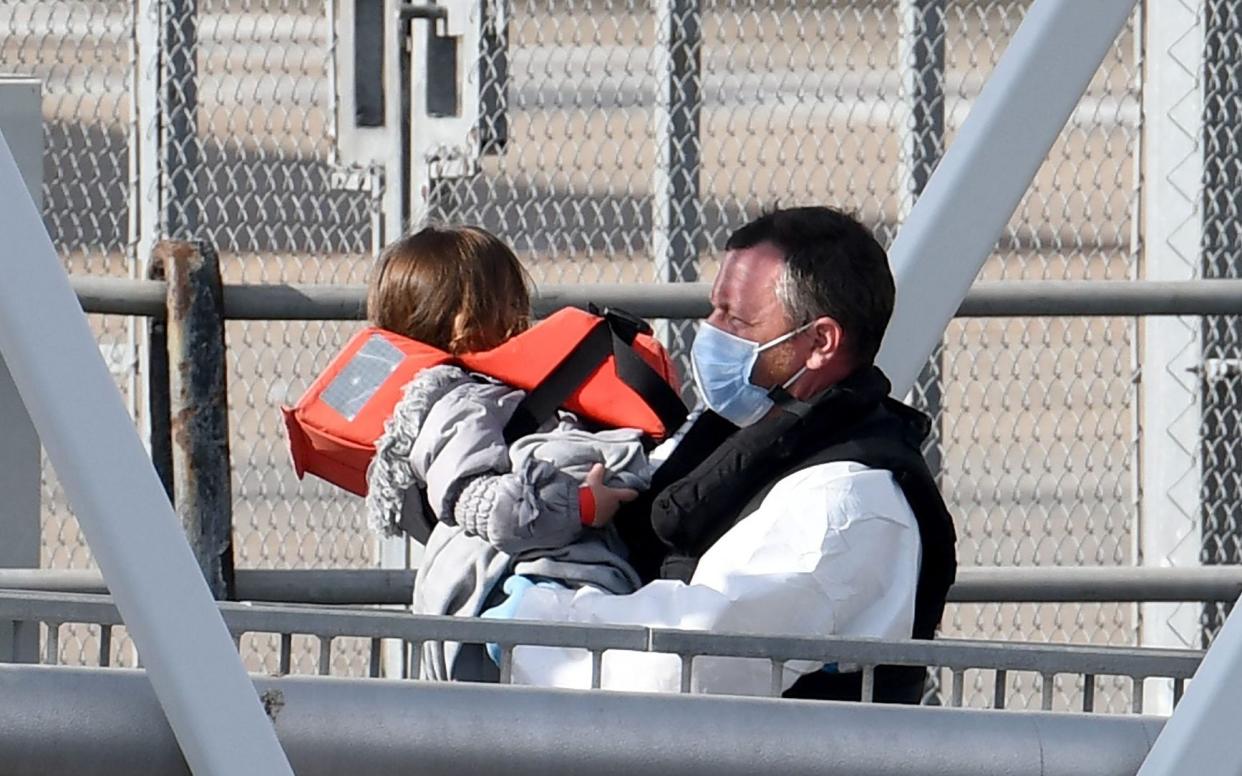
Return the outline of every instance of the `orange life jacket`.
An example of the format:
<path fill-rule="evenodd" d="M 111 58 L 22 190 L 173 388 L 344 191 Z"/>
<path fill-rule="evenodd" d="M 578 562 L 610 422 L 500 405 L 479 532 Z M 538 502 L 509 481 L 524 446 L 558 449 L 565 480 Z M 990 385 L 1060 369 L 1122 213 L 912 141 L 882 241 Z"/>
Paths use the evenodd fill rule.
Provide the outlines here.
<path fill-rule="evenodd" d="M 293 407 L 283 407 L 293 464 L 300 479 L 308 472 L 359 495 L 366 495 L 366 470 L 375 453 L 374 444 L 402 396 L 403 388 L 423 369 L 442 364 L 455 364 L 528 392 L 504 430 L 508 442 L 535 430 L 561 406 L 600 426 L 638 428 L 656 441 L 678 428 L 687 412 L 677 392 L 678 381 L 669 355 L 643 322 L 617 311 L 606 311 L 602 316 L 566 307 L 492 350 L 455 356 L 434 347 L 373 326 L 357 333 Z"/>

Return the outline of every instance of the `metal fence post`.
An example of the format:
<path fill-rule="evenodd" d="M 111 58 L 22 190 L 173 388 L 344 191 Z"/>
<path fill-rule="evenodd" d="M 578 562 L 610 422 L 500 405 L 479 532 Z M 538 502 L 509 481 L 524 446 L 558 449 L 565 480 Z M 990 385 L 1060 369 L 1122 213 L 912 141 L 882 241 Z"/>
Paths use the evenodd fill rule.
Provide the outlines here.
<path fill-rule="evenodd" d="M 652 253 L 658 282 L 692 282 L 698 279 L 698 258 L 703 232 L 700 195 L 701 147 L 700 130 L 701 96 L 702 12 L 700 0 L 655 0 L 656 38 L 655 73 L 658 92 L 653 113 L 656 154 L 653 182 L 652 223 Z M 661 337 L 671 349 L 677 349 L 679 342 L 689 346 L 691 323 L 662 323 Z"/>
<path fill-rule="evenodd" d="M 41 450 L 39 438 L 2 356 L 0 356 L 0 428 L 4 429 L 0 444 L 0 516 L 0 568 L 39 568 L 41 559 Z M 38 662 L 38 629 L 25 628 L 19 633 L 15 623 L 0 621 L 0 662 Z"/>
<path fill-rule="evenodd" d="M 509 0 L 484 0 L 481 4 L 481 40 L 479 75 L 480 102 L 479 115 L 480 153 L 484 155 L 496 155 L 504 152 L 509 140 L 509 39 L 508 20 L 510 16 Z"/>
<path fill-rule="evenodd" d="M 1201 269 L 1203 156 L 1202 141 L 1203 30 L 1200 4 L 1150 2 L 1145 5 L 1145 40 L 1143 81 L 1142 180 L 1143 279 L 1149 281 L 1187 281 L 1198 277 Z M 1135 531 L 1138 562 L 1145 566 L 1186 568 L 1198 566 L 1202 517 L 1200 503 L 1200 386 L 1195 373 L 1201 358 L 1200 317 L 1145 320 L 1142 325 L 1137 414 L 1142 431 L 1138 445 L 1139 515 Z M 1139 645 L 1157 647 L 1199 646 L 1201 607 L 1164 603 L 1146 603 L 1139 606 Z M 1163 682 L 1147 682 L 1144 687 L 1144 708 L 1157 715 L 1172 710 L 1173 690 Z"/>
<path fill-rule="evenodd" d="M 152 462 L 171 503 L 176 504 L 173 480 L 173 455 L 170 423 L 171 419 L 169 357 L 167 330 L 168 322 L 166 316 L 147 317 L 147 364 L 146 413 Z M 148 265 L 147 274 L 148 279 L 160 281 L 166 280 L 162 258 L 153 256 Z"/>
<path fill-rule="evenodd" d="M 130 91 L 131 96 L 127 151 L 130 181 L 128 195 L 128 235 L 135 264 L 131 269 L 131 276 L 150 278 L 151 253 L 160 233 L 162 217 L 161 126 L 160 118 L 162 101 L 159 95 L 161 60 L 161 23 L 160 0 L 134 0 L 131 46 Z M 156 345 L 151 338 L 152 318 L 130 318 L 128 325 L 134 333 L 135 368 L 130 371 L 134 379 L 130 396 L 149 443 L 157 433 L 151 426 L 153 415 L 151 384 L 152 352 L 167 354 L 163 341 Z M 159 475 L 171 499 L 171 464 Z M 164 376 L 162 394 L 167 395 L 167 376 Z M 165 400 L 163 425 L 167 427 L 167 409 Z M 140 379 L 146 374 L 146 391 L 141 387 Z M 153 456 L 158 472 L 161 459 Z"/>
<path fill-rule="evenodd" d="M 197 236 L 200 219 L 197 197 L 197 181 L 201 160 L 196 128 L 197 98 L 198 9 L 196 0 L 167 0 L 162 6 L 164 13 L 163 36 L 161 43 L 164 82 L 163 141 L 166 189 L 162 198 L 164 214 L 163 235 L 170 238 L 189 239 Z"/>
<path fill-rule="evenodd" d="M 1242 87 L 1236 79 L 1242 21 L 1241 0 L 1208 0 L 1204 12 L 1204 124 L 1202 270 L 1204 279 L 1242 278 L 1242 238 L 1238 216 L 1242 209 L 1242 180 L 1235 161 L 1242 146 Z M 1237 564 L 1242 558 L 1242 473 L 1238 468 L 1242 450 L 1242 318 L 1211 316 L 1202 321 L 1201 461 L 1202 564 Z M 1210 603 L 1203 608 L 1203 645 L 1220 629 L 1231 606 Z"/>
<path fill-rule="evenodd" d="M 38 435 L 1 354 L 0 357 L 0 466 L 0 564 L 0 568 L 38 568 L 41 561 L 41 449 Z M 27 189 L 38 208 L 42 209 L 42 167 L 43 137 L 40 81 L 30 78 L 2 78 L 0 82 L 0 134 L 9 144 Z M 18 629 L 16 624 L 0 622 L 0 661 L 38 662 L 38 626 Z"/>
<path fill-rule="evenodd" d="M 231 597 L 233 586 L 232 506 L 222 282 L 215 248 L 204 242 L 163 241 L 156 246 L 153 259 L 162 265 L 167 278 L 167 327 L 170 424 L 175 505 L 190 544 L 214 596 L 219 600 Z"/>
<path fill-rule="evenodd" d="M 923 191 L 944 150 L 945 126 L 944 110 L 945 30 L 945 0 L 901 0 L 901 66 L 909 111 L 903 145 L 903 219 Z M 944 436 L 942 425 L 944 346 L 942 341 L 918 377 L 913 390 L 915 401 L 933 420 L 933 432 L 924 445 L 924 453 L 932 473 L 939 479 L 942 473 L 944 450 Z"/>

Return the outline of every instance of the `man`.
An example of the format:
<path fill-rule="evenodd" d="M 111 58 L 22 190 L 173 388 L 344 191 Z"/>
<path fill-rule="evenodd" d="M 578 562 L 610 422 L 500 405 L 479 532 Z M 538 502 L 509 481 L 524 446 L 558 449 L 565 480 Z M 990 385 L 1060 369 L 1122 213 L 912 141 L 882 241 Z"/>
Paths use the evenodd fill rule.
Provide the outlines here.
<path fill-rule="evenodd" d="M 711 295 L 712 313 L 700 326 L 692 351 L 693 378 L 707 410 L 686 430 L 646 493 L 615 518 L 645 587 L 622 597 L 587 588 L 574 591 L 511 579 L 506 613 L 513 618 L 597 624 L 630 624 L 727 632 L 887 638 L 933 638 L 955 570 L 953 524 L 918 448 L 930 428 L 925 416 L 887 397 L 891 385 L 873 363 L 894 306 L 894 284 L 884 251 L 867 229 L 850 217 L 827 207 L 774 210 L 733 233 Z M 680 686 L 681 662 L 674 656 L 608 652 L 602 665 L 605 688 L 674 691 Z M 514 681 L 565 686 L 589 686 L 590 660 L 579 651 L 519 646 L 513 657 Z M 702 657 L 694 662 L 693 687 L 697 691 L 766 694 L 772 682 L 768 661 Z M 850 667 L 793 661 L 786 664 L 783 685 L 790 697 L 858 699 L 862 676 Z M 916 703 L 922 694 L 923 670 L 887 668 L 876 672 L 877 699 Z"/>

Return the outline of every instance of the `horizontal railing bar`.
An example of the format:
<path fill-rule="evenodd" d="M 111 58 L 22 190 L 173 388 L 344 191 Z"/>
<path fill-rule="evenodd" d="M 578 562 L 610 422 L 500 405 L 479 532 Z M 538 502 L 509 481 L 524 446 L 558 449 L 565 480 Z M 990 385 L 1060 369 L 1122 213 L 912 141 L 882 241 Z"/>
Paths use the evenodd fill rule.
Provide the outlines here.
<path fill-rule="evenodd" d="M 415 615 L 403 612 L 282 607 L 278 605 L 249 606 L 233 603 L 220 603 L 221 613 L 231 629 L 249 632 L 294 632 L 336 637 L 391 638 L 413 641 L 445 640 L 467 643 L 499 642 L 538 646 L 557 646 L 590 649 L 616 649 L 645 650 L 648 643 L 647 629 L 639 626 L 610 626 L 502 621 L 446 616 Z"/>
<path fill-rule="evenodd" d="M 235 573 L 234 593 L 237 600 L 247 601 L 327 605 L 410 604 L 416 571 L 392 569 L 237 569 Z M 0 590 L 14 589 L 103 595 L 109 592 L 100 572 L 92 570 L 31 569 L 0 569 Z"/>
<path fill-rule="evenodd" d="M 294 633 L 330 637 L 392 638 L 413 641 L 447 640 L 468 643 L 504 642 L 535 646 L 557 646 L 588 649 L 621 649 L 645 651 L 649 643 L 649 629 L 639 626 L 610 626 L 503 621 L 443 616 L 414 615 L 390 610 L 334 609 L 272 605 L 253 606 L 237 603 L 219 602 L 220 613 L 231 632 Z M 51 620 L 66 622 L 121 624 L 118 612 L 108 596 L 32 592 L 0 591 L 0 620 Z"/>
<path fill-rule="evenodd" d="M 466 773 L 503 773 L 512 776 L 558 773 L 638 776 L 848 773 L 857 776 L 908 774 L 970 776 L 1049 776 L 1134 774 L 1164 722 L 1152 717 L 951 709 L 709 696 L 657 695 L 544 689 L 465 683 L 421 683 L 316 677 L 254 678 L 256 691 L 267 705 L 280 740 L 299 776 L 350 773 L 384 776 L 416 772 L 424 776 Z M 0 758 L 10 772 L 58 772 L 102 776 L 132 772 L 135 753 L 141 753 L 144 772 L 160 776 L 189 773 L 145 673 L 133 670 L 1 665 Z"/>
<path fill-rule="evenodd" d="M 383 604 L 408 605 L 411 601 L 416 571 L 397 569 L 301 569 L 288 570 L 240 569 L 235 572 L 235 594 L 237 599 L 245 601 L 332 605 Z"/>
<path fill-rule="evenodd" d="M 767 658 L 776 654 L 785 660 L 902 665 L 936 666 L 954 669 L 1002 669 L 1059 673 L 1091 673 L 1116 675 L 1148 675 L 1175 678 L 1192 676 L 1202 658 L 1200 651 L 1012 642 L 985 642 L 954 639 L 926 640 L 894 640 L 780 637 L 725 634 L 665 629 L 652 629 L 650 652 L 707 655 L 718 657 Z"/>
<path fill-rule="evenodd" d="M 33 591 L 0 591 L 0 621 L 20 621 L 29 622 L 46 621 L 108 625 L 123 625 L 123 620 L 109 596 L 68 593 L 49 593 Z"/>
<path fill-rule="evenodd" d="M 1242 279 L 1175 281 L 981 281 L 973 287 L 956 314 L 960 317 L 1227 315 L 1242 314 Z M 364 318 L 366 288 L 362 285 L 226 284 L 224 288 L 224 317 L 237 320 L 360 320 Z M 709 314 L 709 283 L 676 284 L 549 284 L 538 287 L 535 298 L 536 314 L 543 315 L 566 306 L 584 307 L 589 303 L 624 308 L 643 318 L 697 319 Z M 163 317 L 166 285 L 161 281 L 75 275 L 70 278 L 85 312 Z"/>
<path fill-rule="evenodd" d="M 1054 567 L 1019 568 L 959 567 L 956 584 L 950 589 L 948 601 L 961 603 L 1180 602 L 1234 602 L 1242 595 L 1242 566 L 1211 566 L 1194 568 Z M 245 601 L 326 605 L 407 604 L 411 601 L 415 574 L 414 570 L 358 569 L 310 569 L 280 570 L 240 569 L 236 571 L 236 599 Z M 0 569 L 0 588 L 70 593 L 107 594 L 107 588 L 97 571 L 34 569 Z"/>
<path fill-rule="evenodd" d="M 958 311 L 958 317 L 1007 317 L 1229 315 L 1242 314 L 1242 280 L 1156 281 L 988 281 L 977 283 L 968 294 Z"/>
<path fill-rule="evenodd" d="M 663 653 L 868 664 L 925 665 L 955 668 L 999 668 L 1056 673 L 1159 676 L 1173 678 L 1191 678 L 1202 656 L 1201 651 L 942 639 L 937 641 L 822 638 L 729 634 L 627 626 L 597 626 L 423 616 L 385 610 L 351 610 L 220 603 L 220 611 L 231 632 L 294 633 L 328 637 L 391 638 L 412 641 L 448 640 L 462 642 L 554 646 L 594 650 L 615 649 Z M 0 620 L 32 620 L 120 624 L 119 616 L 109 597 L 67 594 L 0 592 Z"/>
<path fill-rule="evenodd" d="M 1101 567 L 967 567 L 958 569 L 956 584 L 950 589 L 948 601 L 960 603 L 1064 603 L 1087 602 L 1234 602 L 1242 595 L 1242 565 L 1187 568 Z"/>
<path fill-rule="evenodd" d="M 160 318 L 165 317 L 166 291 L 167 284 L 162 281 L 77 275 L 70 275 L 70 281 L 84 312 L 102 314 L 133 315 Z"/>

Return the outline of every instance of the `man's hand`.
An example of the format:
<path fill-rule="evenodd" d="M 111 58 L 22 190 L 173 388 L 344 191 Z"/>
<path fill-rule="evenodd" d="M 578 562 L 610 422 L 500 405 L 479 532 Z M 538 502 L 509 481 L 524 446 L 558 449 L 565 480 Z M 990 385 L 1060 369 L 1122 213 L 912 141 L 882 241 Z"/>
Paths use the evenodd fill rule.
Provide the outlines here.
<path fill-rule="evenodd" d="M 634 500 L 638 495 L 638 491 L 628 488 L 616 488 L 604 484 L 607 471 L 603 464 L 597 463 L 592 466 L 585 479 L 584 489 L 589 491 L 593 509 L 589 522 L 584 514 L 583 524 L 598 528 L 610 523 L 622 504 Z"/>

